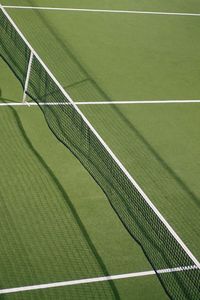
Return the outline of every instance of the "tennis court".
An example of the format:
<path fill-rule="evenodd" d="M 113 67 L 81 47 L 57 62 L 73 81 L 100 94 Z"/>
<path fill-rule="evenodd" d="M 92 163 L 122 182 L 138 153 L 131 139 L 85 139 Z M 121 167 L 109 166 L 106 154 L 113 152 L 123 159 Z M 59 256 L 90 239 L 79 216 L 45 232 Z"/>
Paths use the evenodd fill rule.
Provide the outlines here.
<path fill-rule="evenodd" d="M 1 168 L 0 185 L 1 203 L 0 298 L 5 299 L 167 299 L 199 299 L 200 281 L 199 263 L 200 257 L 200 171 L 199 153 L 200 145 L 199 131 L 200 125 L 200 40 L 200 1 L 130 1 L 53 1 L 47 0 L 1 1 L 2 7 L 33 48 L 32 61 L 29 57 L 26 64 L 30 66 L 30 84 L 27 88 L 26 102 L 22 103 L 23 91 L 20 83 L 6 63 L 7 57 L 0 60 L 0 101 Z M 36 58 L 36 53 L 59 84 L 76 105 L 74 112 L 70 105 L 47 77 Z M 144 206 L 138 206 L 142 200 L 135 190 L 128 192 L 129 183 L 124 175 L 130 177 L 136 188 L 153 209 L 154 215 Z M 71 127 L 70 145 L 62 138 L 67 127 Z M 102 138 L 105 147 L 94 152 Z M 76 121 L 76 106 L 83 118 Z M 165 223 L 154 226 L 157 216 Z M 17 37 L 13 32 L 12 37 L 17 45 Z M 92 130 L 92 135 L 85 124 L 84 120 Z M 162 228 L 169 227 L 170 235 Z M 13 60 L 13 65 L 17 67 L 18 61 Z M 135 194 L 134 198 L 129 201 L 130 195 Z M 68 110 L 72 119 L 67 119 Z M 48 84 L 49 90 L 42 91 Z M 112 157 L 107 156 L 107 148 Z M 136 206 L 132 206 L 135 198 Z"/>

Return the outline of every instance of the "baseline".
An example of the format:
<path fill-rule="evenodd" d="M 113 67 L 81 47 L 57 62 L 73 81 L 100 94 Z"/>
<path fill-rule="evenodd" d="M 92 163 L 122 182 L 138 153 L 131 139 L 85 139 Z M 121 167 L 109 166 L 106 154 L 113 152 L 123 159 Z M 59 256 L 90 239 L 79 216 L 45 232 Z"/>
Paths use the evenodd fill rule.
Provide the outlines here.
<path fill-rule="evenodd" d="M 46 7 L 26 6 L 20 6 L 6 5 L 1 6 L 8 9 L 27 9 L 42 10 L 46 10 L 65 11 L 83 12 L 102 13 L 109 13 L 128 14 L 140 14 L 159 15 L 163 15 L 182 16 L 193 16 L 200 17 L 200 13 L 192 13 L 176 12 L 172 12 L 152 11 L 147 11 L 127 10 L 118 10 L 104 9 L 100 9 L 80 8 L 68 8 L 50 7 Z"/>

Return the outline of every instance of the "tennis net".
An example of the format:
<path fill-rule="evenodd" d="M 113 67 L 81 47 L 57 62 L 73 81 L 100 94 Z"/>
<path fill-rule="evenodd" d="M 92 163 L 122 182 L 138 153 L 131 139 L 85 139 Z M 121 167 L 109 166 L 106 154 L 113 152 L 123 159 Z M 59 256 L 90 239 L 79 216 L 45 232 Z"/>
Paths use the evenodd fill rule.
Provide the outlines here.
<path fill-rule="evenodd" d="M 102 189 L 109 200 L 111 205 L 130 234 L 140 245 L 149 261 L 156 272 L 159 279 L 168 295 L 173 299 L 199 299 L 200 281 L 200 266 L 197 260 L 149 199 L 110 149 L 75 104 L 69 95 L 63 88 L 26 39 L 13 21 L 3 7 L 0 8 L 0 36 L 1 46 L 0 51 L 1 57 L 5 60 L 21 83 L 26 93 L 40 106 L 49 127 L 59 141 L 63 143 L 78 159 L 87 170 Z M 157 272 L 162 269 L 169 269 L 168 273 Z M 180 272 L 169 272 L 175 268 L 179 268 Z M 41 103 L 51 104 L 56 103 L 58 105 L 41 105 Z"/>

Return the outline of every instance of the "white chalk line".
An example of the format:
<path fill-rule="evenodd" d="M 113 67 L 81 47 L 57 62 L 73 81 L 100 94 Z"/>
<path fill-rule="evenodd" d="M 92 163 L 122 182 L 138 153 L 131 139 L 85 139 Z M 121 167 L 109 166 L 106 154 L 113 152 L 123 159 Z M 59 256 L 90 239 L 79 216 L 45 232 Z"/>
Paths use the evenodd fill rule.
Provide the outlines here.
<path fill-rule="evenodd" d="M 45 7 L 25 6 L 19 6 L 7 5 L 3 5 L 4 8 L 11 9 L 25 9 L 44 10 L 63 11 L 82 12 L 102 13 L 109 13 L 128 14 L 141 14 L 158 15 L 187 16 L 195 16 L 199 17 L 200 15 L 200 13 L 174 12 L 151 11 L 147 11 L 127 10 L 121 10 L 101 9 L 81 8 L 77 8 L 49 7 Z"/>
<path fill-rule="evenodd" d="M 97 101 L 77 102 L 73 102 L 77 105 L 121 105 L 140 104 L 181 104 L 196 103 L 200 103 L 200 99 L 198 100 L 141 100 L 119 101 Z M 0 101 L 0 106 L 36 106 L 39 104 L 41 106 L 46 106 L 67 105 L 71 105 L 71 103 L 67 102 L 40 102 L 37 104 L 38 103 L 32 102 L 10 102 L 4 103 L 6 102 L 1 103 Z"/>
<path fill-rule="evenodd" d="M 126 175 L 130 182 L 137 190 L 154 212 L 157 216 L 163 225 L 165 226 L 176 241 L 182 248 L 189 257 L 195 264 L 192 266 L 182 266 L 180 271 L 185 270 L 182 268 L 189 268 L 197 266 L 198 269 L 200 269 L 200 264 L 196 257 L 192 253 L 189 249 L 170 225 L 165 219 L 159 211 L 154 205 L 135 180 L 126 169 L 119 159 L 115 155 L 109 147 L 98 133 L 78 107 L 74 102 L 70 96 L 64 89 L 59 82 L 51 72 L 37 53 L 32 47 L 26 39 L 23 34 L 16 25 L 5 9 L 0 5 L 0 7 L 3 13 L 7 18 L 25 43 L 33 53 L 38 60 L 41 65 L 55 83 L 63 94 L 68 100 L 79 115 L 86 124 L 91 131 L 102 145 L 107 152 L 114 160 L 123 173 Z"/>
<path fill-rule="evenodd" d="M 177 272 L 193 270 L 197 269 L 199 268 L 195 265 L 191 265 L 193 266 L 187 266 L 179 267 L 168 269 L 163 269 L 159 270 L 156 272 L 152 270 L 148 271 L 132 273 L 124 274 L 99 277 L 82 279 L 51 283 L 27 286 L 12 288 L 2 289 L 0 290 L 0 294 L 5 294 L 21 292 L 35 290 L 53 288 L 59 287 L 76 285 L 93 283 L 98 282 L 108 281 L 115 280 L 131 278 L 147 276 L 154 275 L 157 273 L 160 274 Z"/>

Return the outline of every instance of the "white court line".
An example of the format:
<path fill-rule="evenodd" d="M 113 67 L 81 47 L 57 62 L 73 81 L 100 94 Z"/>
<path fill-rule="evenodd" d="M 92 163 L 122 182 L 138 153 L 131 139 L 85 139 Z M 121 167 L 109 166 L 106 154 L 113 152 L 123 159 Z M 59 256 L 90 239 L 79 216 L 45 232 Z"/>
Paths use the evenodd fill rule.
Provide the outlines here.
<path fill-rule="evenodd" d="M 16 6 L 8 5 L 4 5 L 1 7 L 12 9 L 26 9 L 45 10 L 65 11 L 83 12 L 102 13 L 109 13 L 128 14 L 140 14 L 159 15 L 166 15 L 185 16 L 195 16 L 199 17 L 200 15 L 200 13 L 190 13 L 176 12 L 172 12 L 152 11 L 147 11 L 127 10 L 118 10 L 102 9 L 78 8 L 68 8 L 48 7 L 42 7 L 22 6 Z"/>
<path fill-rule="evenodd" d="M 32 51 L 35 57 L 53 81 L 57 86 L 62 93 L 68 100 L 87 126 L 88 130 L 92 132 L 96 138 L 101 144 L 104 150 L 115 162 L 119 168 L 127 178 L 129 182 L 139 193 L 143 198 L 147 204 L 154 212 L 157 217 L 163 226 L 169 231 L 172 236 L 172 240 L 174 238 L 179 245 L 198 268 L 200 270 L 200 263 L 183 241 L 170 225 L 164 217 L 148 197 L 142 189 L 131 175 L 122 163 L 113 152 L 89 121 L 79 108 L 74 102 L 70 96 L 65 90 L 56 78 L 51 72 L 37 53 L 28 41 L 7 12 L 0 4 L 0 8 L 5 16 L 6 16 L 8 20 L 25 43 L 28 48 Z"/>
<path fill-rule="evenodd" d="M 156 273 L 160 274 L 176 272 L 187 271 L 197 269 L 199 268 L 195 265 L 192 266 L 186 266 L 169 269 L 163 269 L 159 270 L 156 272 L 152 270 L 150 271 L 141 272 L 124 274 L 107 276 L 102 277 L 90 278 L 75 280 L 60 282 L 56 282 L 52 283 L 35 285 L 27 286 L 12 288 L 2 289 L 0 290 L 0 294 L 5 294 L 21 292 L 35 290 L 52 288 L 59 287 L 77 285 L 98 282 L 116 280 L 130 278 L 147 276 L 151 275 L 155 275 Z"/>
<path fill-rule="evenodd" d="M 200 99 L 198 100 L 144 100 L 138 101 L 140 100 L 121 101 L 99 101 L 93 102 L 95 101 L 87 102 L 73 102 L 77 105 L 113 105 L 134 104 L 172 104 L 179 103 L 183 104 L 188 103 L 200 103 Z M 0 106 L 36 106 L 38 105 L 37 103 L 33 102 L 24 102 L 26 103 L 20 102 L 10 102 L 6 103 L 0 103 Z M 59 105 L 71 105 L 71 103 L 65 102 L 52 102 L 48 103 L 40 102 L 39 105 L 44 106 Z"/>

